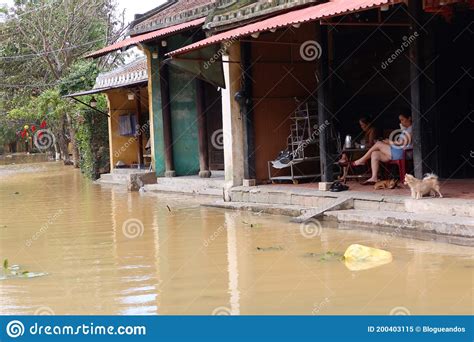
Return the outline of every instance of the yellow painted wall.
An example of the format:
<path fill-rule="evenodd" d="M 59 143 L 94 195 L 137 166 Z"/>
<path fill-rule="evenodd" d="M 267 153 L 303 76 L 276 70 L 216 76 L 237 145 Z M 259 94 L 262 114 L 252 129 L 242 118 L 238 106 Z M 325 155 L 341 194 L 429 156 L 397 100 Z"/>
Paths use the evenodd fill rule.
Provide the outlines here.
<path fill-rule="evenodd" d="M 111 167 L 114 168 L 119 159 L 128 165 L 138 163 L 138 143 L 133 136 L 121 136 L 119 133 L 119 119 L 120 115 L 136 113 L 136 107 L 135 100 L 129 101 L 127 95 L 129 91 L 126 89 L 117 89 L 106 92 L 106 95 L 108 100 L 109 112 L 109 131 L 110 153 Z M 143 125 L 147 124 L 148 112 L 148 91 L 146 86 L 140 90 L 141 107 L 143 118 Z M 143 147 L 145 148 L 148 139 L 143 135 Z"/>

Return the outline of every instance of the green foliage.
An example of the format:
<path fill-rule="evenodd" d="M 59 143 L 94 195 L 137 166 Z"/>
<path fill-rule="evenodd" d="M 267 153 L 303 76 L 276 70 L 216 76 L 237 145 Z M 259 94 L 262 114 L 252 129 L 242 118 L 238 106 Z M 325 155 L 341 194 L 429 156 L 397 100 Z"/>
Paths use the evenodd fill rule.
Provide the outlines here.
<path fill-rule="evenodd" d="M 93 110 L 85 106 L 81 106 L 80 113 L 75 123 L 76 135 L 76 142 L 81 156 L 80 163 L 81 170 L 89 179 L 97 179 L 101 173 L 108 172 L 110 166 L 109 157 L 108 128 L 108 117 Z M 99 95 L 95 97 L 98 103 L 97 108 L 107 113 L 107 108 L 105 96 Z M 81 100 L 87 104 L 90 100 L 91 96 L 84 96 Z"/>

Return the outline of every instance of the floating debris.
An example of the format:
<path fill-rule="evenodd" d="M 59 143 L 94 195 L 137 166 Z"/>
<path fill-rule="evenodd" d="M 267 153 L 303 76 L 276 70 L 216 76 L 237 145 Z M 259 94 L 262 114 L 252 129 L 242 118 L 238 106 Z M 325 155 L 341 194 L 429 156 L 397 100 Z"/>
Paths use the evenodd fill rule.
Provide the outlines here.
<path fill-rule="evenodd" d="M 0 229 L 5 228 L 7 228 L 7 225 L 0 225 Z"/>
<path fill-rule="evenodd" d="M 269 247 L 257 247 L 255 248 L 259 251 L 274 251 L 283 250 L 283 247 L 279 246 L 273 246 Z"/>
<path fill-rule="evenodd" d="M 353 244 L 347 248 L 344 254 L 344 258 L 345 264 L 348 269 L 352 271 L 357 271 L 370 269 L 376 267 L 390 263 L 392 260 L 392 255 L 390 252 L 383 250 L 365 246 L 357 244 Z"/>
<path fill-rule="evenodd" d="M 249 223 L 245 221 L 242 221 L 243 224 L 249 226 L 251 228 L 258 228 L 262 226 L 259 224 Z"/>
<path fill-rule="evenodd" d="M 338 261 L 342 261 L 344 260 L 344 256 L 342 253 L 329 251 L 328 252 L 322 253 L 307 253 L 303 256 L 307 257 L 316 258 L 320 261 L 334 261 L 334 260 Z"/>
<path fill-rule="evenodd" d="M 23 270 L 19 265 L 15 265 L 9 266 L 9 262 L 8 259 L 4 259 L 3 263 L 3 267 L 0 273 L 0 280 L 3 280 L 15 278 L 32 278 L 39 277 L 47 275 L 47 273 L 39 272 L 30 272 L 26 270 Z"/>
<path fill-rule="evenodd" d="M 17 192 L 14 192 L 15 195 L 19 195 L 21 193 Z"/>
<path fill-rule="evenodd" d="M 170 213 L 172 211 L 169 205 L 166 205 L 167 208 Z"/>

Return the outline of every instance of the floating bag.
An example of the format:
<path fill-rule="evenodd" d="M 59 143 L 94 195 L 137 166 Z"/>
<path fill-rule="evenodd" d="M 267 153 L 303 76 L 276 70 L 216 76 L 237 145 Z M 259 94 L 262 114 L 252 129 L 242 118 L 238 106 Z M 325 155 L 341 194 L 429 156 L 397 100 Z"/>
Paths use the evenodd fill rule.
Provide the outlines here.
<path fill-rule="evenodd" d="M 357 244 L 353 244 L 348 247 L 344 254 L 344 260 L 346 267 L 353 271 L 364 270 L 380 266 L 386 264 L 390 263 L 392 260 L 392 255 L 390 252 L 383 250 L 365 246 Z"/>

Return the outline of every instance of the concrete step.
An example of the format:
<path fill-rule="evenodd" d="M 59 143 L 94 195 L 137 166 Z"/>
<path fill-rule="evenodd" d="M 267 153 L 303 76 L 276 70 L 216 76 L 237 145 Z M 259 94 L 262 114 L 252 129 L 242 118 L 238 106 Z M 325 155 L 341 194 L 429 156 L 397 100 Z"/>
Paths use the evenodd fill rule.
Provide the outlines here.
<path fill-rule="evenodd" d="M 388 227 L 406 231 L 407 230 L 423 233 L 438 234 L 448 236 L 468 238 L 474 243 L 474 221 L 471 217 L 453 216 L 442 215 L 442 214 L 411 213 L 392 211 L 366 210 L 349 209 L 345 210 L 330 211 L 325 213 L 325 217 L 340 222 L 353 224 L 361 226 L 369 226 Z"/>
<path fill-rule="evenodd" d="M 225 185 L 225 180 L 223 179 L 204 178 L 194 177 L 157 177 L 157 184 L 165 186 L 187 187 L 196 188 L 216 188 L 222 189 Z"/>
<path fill-rule="evenodd" d="M 322 215 L 327 211 L 333 210 L 354 209 L 354 200 L 350 197 L 340 197 L 335 199 L 330 204 L 318 208 L 310 209 L 300 216 L 292 219 L 291 221 L 297 223 L 302 223 L 314 218 L 318 217 Z"/>
<path fill-rule="evenodd" d="M 309 209 L 304 207 L 293 205 L 277 205 L 260 203 L 244 202 L 230 202 L 218 201 L 213 203 L 207 204 L 203 204 L 203 206 L 227 209 L 246 211 L 251 211 L 261 213 L 276 215 L 283 215 L 288 216 L 297 217 L 305 213 Z"/>
<path fill-rule="evenodd" d="M 340 198 L 352 197 L 354 201 L 353 205 L 355 209 L 405 211 L 404 204 L 404 198 L 396 197 L 386 197 L 375 194 L 365 194 L 350 192 L 344 192 L 336 193 L 320 191 L 312 189 L 280 187 L 276 186 L 259 186 L 255 187 L 236 187 L 231 190 L 231 198 L 232 202 L 247 202 L 267 204 L 272 203 L 278 205 L 293 205 L 311 208 L 323 208 L 331 205 Z"/>
<path fill-rule="evenodd" d="M 174 184 L 163 184 L 160 183 L 156 184 L 144 185 L 145 191 L 152 192 L 168 192 L 190 194 L 196 194 L 212 196 L 216 196 L 223 197 L 223 188 L 216 187 L 194 186 L 187 185 L 187 186 L 180 185 Z"/>
<path fill-rule="evenodd" d="M 117 177 L 116 175 L 112 174 L 102 174 L 98 181 L 99 183 L 108 184 L 126 184 L 127 180 L 125 177 Z"/>
<path fill-rule="evenodd" d="M 441 198 L 424 198 L 419 200 L 409 199 L 405 200 L 405 210 L 412 213 L 433 214 L 440 214 L 450 216 L 461 216 L 474 218 L 474 200 L 461 199 Z"/>

